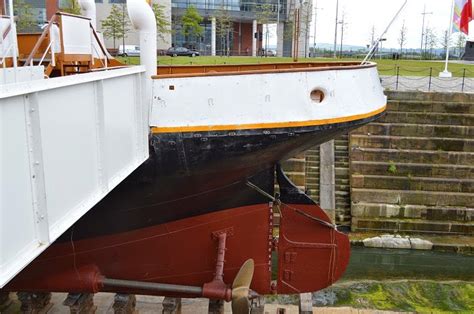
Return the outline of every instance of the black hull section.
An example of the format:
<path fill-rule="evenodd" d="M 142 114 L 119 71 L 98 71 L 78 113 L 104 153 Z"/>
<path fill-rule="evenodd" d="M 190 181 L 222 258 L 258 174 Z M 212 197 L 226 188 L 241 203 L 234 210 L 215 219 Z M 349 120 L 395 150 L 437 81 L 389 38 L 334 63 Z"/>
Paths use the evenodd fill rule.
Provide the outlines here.
<path fill-rule="evenodd" d="M 269 199 L 246 185 L 247 179 L 273 196 L 274 176 L 274 165 L 314 146 L 325 142 L 341 134 L 378 118 L 381 114 L 369 118 L 345 123 L 332 124 L 310 127 L 250 130 L 152 134 L 150 138 L 150 158 L 67 231 L 61 237 L 58 241 L 70 241 L 129 231 L 226 209 L 269 202 Z"/>

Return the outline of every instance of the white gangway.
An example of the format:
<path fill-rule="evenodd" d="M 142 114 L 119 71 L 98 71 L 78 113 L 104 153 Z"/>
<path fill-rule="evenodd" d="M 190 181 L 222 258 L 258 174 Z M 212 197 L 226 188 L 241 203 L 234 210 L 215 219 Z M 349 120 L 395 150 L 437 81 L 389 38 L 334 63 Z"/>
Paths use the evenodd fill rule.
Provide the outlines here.
<path fill-rule="evenodd" d="M 148 158 L 148 96 L 145 67 L 141 66 L 99 71 L 43 80 L 43 66 L 27 66 L 16 68 L 0 67 L 0 289 L 65 231 Z M 76 43 L 68 45 L 62 43 L 63 50 L 85 49 L 83 45 Z M 77 23 L 72 20 L 70 29 L 77 30 Z M 63 40 L 67 42 L 67 34 L 63 34 Z M 80 38 L 75 33 L 71 38 Z"/>

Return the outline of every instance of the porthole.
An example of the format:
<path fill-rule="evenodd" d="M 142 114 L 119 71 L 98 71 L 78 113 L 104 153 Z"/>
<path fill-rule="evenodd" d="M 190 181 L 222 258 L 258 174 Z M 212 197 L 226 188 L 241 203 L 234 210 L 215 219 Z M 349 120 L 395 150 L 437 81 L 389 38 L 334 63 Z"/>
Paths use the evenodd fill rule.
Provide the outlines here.
<path fill-rule="evenodd" d="M 318 89 L 315 89 L 311 91 L 310 96 L 311 100 L 316 103 L 320 103 L 324 100 L 325 96 L 324 92 L 322 90 Z"/>

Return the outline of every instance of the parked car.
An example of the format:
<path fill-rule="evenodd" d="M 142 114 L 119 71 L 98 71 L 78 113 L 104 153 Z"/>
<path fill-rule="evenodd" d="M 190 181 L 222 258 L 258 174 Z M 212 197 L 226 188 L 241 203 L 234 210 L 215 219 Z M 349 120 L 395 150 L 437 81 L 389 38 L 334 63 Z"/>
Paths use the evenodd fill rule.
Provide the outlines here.
<path fill-rule="evenodd" d="M 198 56 L 201 54 L 197 51 L 188 49 L 189 48 L 181 47 L 172 47 L 171 49 L 170 47 L 166 53 L 166 55 L 174 57 L 179 56 L 186 56 L 193 57 Z"/>
<path fill-rule="evenodd" d="M 275 50 L 267 49 L 265 52 L 265 54 L 266 56 L 275 57 L 277 54 Z"/>
<path fill-rule="evenodd" d="M 140 48 L 139 46 L 131 45 L 125 45 L 125 50 L 123 45 L 120 45 L 117 54 L 118 52 L 118 55 L 126 57 L 129 56 L 140 56 Z"/>

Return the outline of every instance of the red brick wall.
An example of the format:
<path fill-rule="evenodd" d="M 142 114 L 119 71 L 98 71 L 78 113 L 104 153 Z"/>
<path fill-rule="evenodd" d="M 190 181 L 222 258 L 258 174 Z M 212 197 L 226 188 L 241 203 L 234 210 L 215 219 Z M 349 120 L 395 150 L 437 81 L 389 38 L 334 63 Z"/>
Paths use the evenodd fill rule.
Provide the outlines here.
<path fill-rule="evenodd" d="M 251 56 L 252 52 L 252 42 L 253 38 L 252 27 L 252 23 L 245 23 L 241 22 L 241 48 L 240 55 L 247 55 Z M 238 48 L 239 50 L 239 22 L 234 22 L 234 30 L 233 51 L 233 55 L 238 55 L 239 53 Z M 262 41 L 257 41 L 257 52 L 262 46 Z M 262 25 L 257 25 L 257 30 L 262 32 Z"/>

